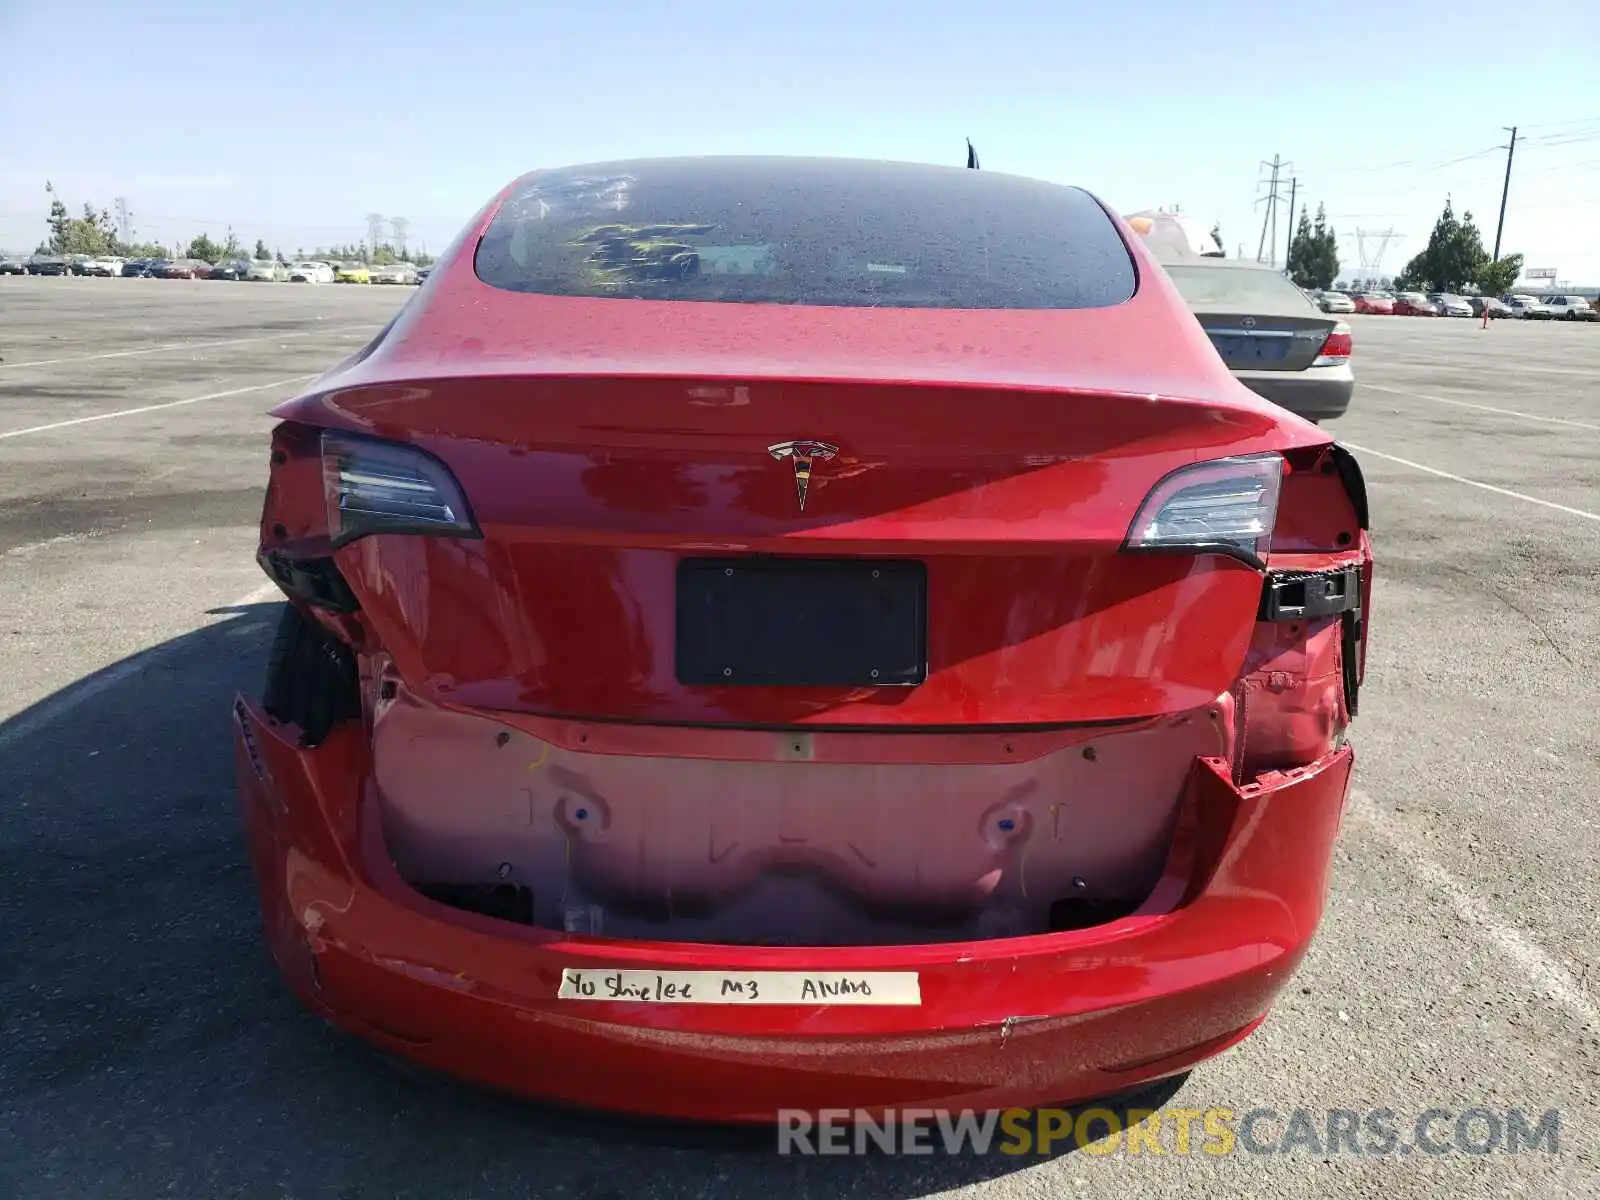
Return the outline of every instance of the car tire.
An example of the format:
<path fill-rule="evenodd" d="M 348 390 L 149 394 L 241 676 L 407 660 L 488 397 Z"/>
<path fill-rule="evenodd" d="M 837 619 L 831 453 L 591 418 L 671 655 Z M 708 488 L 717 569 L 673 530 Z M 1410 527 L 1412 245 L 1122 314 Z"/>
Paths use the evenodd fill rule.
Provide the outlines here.
<path fill-rule="evenodd" d="M 299 727 L 301 746 L 319 746 L 337 725 L 362 716 L 359 674 L 352 651 L 294 604 L 286 605 L 270 653 L 262 706 L 275 719 Z"/>

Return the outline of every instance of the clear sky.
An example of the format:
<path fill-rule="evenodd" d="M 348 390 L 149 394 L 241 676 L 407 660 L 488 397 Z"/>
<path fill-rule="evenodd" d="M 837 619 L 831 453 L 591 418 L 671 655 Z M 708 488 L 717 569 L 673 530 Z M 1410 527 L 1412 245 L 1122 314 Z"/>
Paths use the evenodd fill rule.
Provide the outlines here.
<path fill-rule="evenodd" d="M 1357 228 L 1398 230 L 1381 263 L 1391 272 L 1422 247 L 1447 193 L 1474 214 L 1490 245 L 1500 197 L 1507 125 L 1521 125 L 1503 247 L 1578 284 L 1600 285 L 1600 0 L 1521 4 L 1500 0 L 1316 4 L 926 0 L 746 0 L 526 3 L 179 0 L 0 0 L 0 247 L 30 251 L 42 235 L 48 178 L 73 207 L 126 197 L 138 236 L 165 241 L 233 230 L 286 251 L 364 238 L 368 212 L 408 218 L 411 243 L 439 249 L 500 185 L 531 167 L 674 153 L 801 153 L 962 163 L 969 135 L 987 168 L 1083 185 L 1123 212 L 1175 204 L 1221 230 L 1229 252 L 1255 256 L 1262 233 L 1263 162 L 1277 154 L 1293 164 L 1300 202 L 1324 203 L 1339 232 L 1347 270 L 1358 265 Z"/>

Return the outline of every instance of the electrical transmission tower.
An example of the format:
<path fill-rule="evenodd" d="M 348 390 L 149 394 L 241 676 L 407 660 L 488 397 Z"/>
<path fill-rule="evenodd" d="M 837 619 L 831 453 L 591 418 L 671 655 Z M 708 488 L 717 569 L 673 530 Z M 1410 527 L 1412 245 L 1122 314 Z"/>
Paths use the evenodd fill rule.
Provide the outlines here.
<path fill-rule="evenodd" d="M 375 255 L 381 243 L 384 228 L 387 222 L 385 217 L 380 214 L 373 213 L 368 215 L 366 219 L 368 234 L 368 255 Z"/>
<path fill-rule="evenodd" d="M 119 234 L 121 241 L 125 244 L 131 244 L 132 238 L 131 214 L 125 197 L 117 197 L 115 201 Z"/>
<path fill-rule="evenodd" d="M 389 222 L 392 232 L 395 249 L 403 262 L 406 258 L 406 236 L 410 221 L 403 217 L 392 217 Z"/>
<path fill-rule="evenodd" d="M 1259 187 L 1263 182 L 1267 188 L 1267 194 L 1257 199 L 1256 204 L 1266 206 L 1257 257 L 1257 262 L 1266 262 L 1269 246 L 1271 251 L 1270 265 L 1276 266 L 1278 207 L 1286 201 L 1280 190 L 1281 183 L 1291 176 L 1293 171 L 1292 164 L 1282 161 L 1280 155 L 1275 155 L 1273 161 L 1260 163 L 1263 170 L 1270 170 L 1270 178 L 1258 182 Z"/>
<path fill-rule="evenodd" d="M 1400 239 L 1401 235 L 1394 229 L 1373 230 L 1358 228 L 1356 233 L 1362 277 L 1374 283 L 1381 278 L 1381 263 L 1387 249 L 1391 243 Z"/>

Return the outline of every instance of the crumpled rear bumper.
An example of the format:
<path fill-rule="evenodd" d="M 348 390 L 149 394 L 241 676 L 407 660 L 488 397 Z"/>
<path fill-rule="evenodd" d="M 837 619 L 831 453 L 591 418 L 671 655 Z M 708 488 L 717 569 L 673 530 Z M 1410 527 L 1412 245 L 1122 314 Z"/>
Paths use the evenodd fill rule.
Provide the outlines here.
<path fill-rule="evenodd" d="M 1311 767 L 1236 789 L 1221 760 L 1197 758 L 1163 880 L 1140 913 L 1087 931 L 940 945 L 811 949 L 634 942 L 575 936 L 496 921 L 429 902 L 400 880 L 382 845 L 364 730 L 352 722 L 313 750 L 242 698 L 234 708 L 240 793 L 271 951 L 290 984 L 306 1004 L 348 1029 L 422 1064 L 488 1085 L 584 1108 L 713 1121 L 771 1122 L 779 1109 L 1028 1106 L 1098 1097 L 1186 1069 L 1245 1036 L 1263 1017 L 1305 952 L 1321 915 L 1329 863 L 1354 761 L 1348 746 Z M 917 971 L 921 1002 L 909 1006 L 692 1004 L 557 999 L 564 968 L 610 970 L 866 972 Z"/>

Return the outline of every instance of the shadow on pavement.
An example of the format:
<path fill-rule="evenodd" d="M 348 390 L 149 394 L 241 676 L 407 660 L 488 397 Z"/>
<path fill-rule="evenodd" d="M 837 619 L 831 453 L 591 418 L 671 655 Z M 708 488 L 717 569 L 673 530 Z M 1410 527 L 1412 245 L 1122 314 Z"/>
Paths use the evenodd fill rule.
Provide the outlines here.
<path fill-rule="evenodd" d="M 559 1112 L 391 1069 L 393 1064 L 306 1014 L 281 985 L 258 931 L 256 900 L 235 805 L 229 711 L 236 690 L 257 691 L 277 604 L 214 611 L 214 623 L 74 685 L 0 725 L 0 1142 L 0 1195 L 16 1197 L 187 1195 L 301 1197 L 582 1197 L 586 1200 L 771 1195 L 917 1197 L 1015 1172 L 1042 1161 L 1040 1156 L 778 1157 L 775 1134 L 639 1124 Z M 1182 1080 L 1138 1098 L 1138 1106 L 1160 1108 Z"/>

